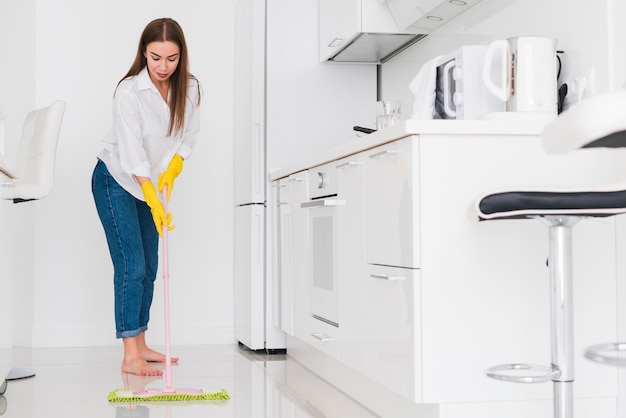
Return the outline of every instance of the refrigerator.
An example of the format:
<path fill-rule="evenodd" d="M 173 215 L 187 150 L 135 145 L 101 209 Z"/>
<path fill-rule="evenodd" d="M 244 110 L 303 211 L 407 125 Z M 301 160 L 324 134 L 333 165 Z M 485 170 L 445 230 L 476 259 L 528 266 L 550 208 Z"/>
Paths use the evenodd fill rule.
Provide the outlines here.
<path fill-rule="evenodd" d="M 238 0 L 236 4 L 234 98 L 234 159 L 235 261 L 234 270 L 235 338 L 250 350 L 282 350 L 286 348 L 286 337 L 280 325 L 280 278 L 272 264 L 272 215 L 276 209 L 271 197 L 270 172 L 302 163 L 306 158 L 356 138 L 352 129 L 354 125 L 374 127 L 375 123 L 377 70 L 375 65 L 353 65 L 322 63 L 319 59 L 319 0 Z"/>

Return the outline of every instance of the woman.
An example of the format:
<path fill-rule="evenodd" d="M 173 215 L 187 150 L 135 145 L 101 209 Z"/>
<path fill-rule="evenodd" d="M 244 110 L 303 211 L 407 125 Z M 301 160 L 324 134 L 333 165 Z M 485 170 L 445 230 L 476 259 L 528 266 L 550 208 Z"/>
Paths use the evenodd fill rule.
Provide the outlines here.
<path fill-rule="evenodd" d="M 188 53 L 183 31 L 177 22 L 168 17 L 151 21 L 142 32 L 134 62 L 115 90 L 113 104 L 113 126 L 103 140 L 104 145 L 92 176 L 92 190 L 98 214 L 104 229 L 114 269 L 116 338 L 122 338 L 124 347 L 123 372 L 146 376 L 157 376 L 163 373 L 149 363 L 165 361 L 165 356 L 146 346 L 145 333 L 148 328 L 149 314 L 158 264 L 159 235 L 164 227 L 171 229 L 171 214 L 165 212 L 154 185 L 156 180 L 160 192 L 166 187 L 168 201 L 174 185 L 174 180 L 181 172 L 184 160 L 190 156 L 199 131 L 199 106 L 201 98 L 199 82 L 188 71 Z"/>

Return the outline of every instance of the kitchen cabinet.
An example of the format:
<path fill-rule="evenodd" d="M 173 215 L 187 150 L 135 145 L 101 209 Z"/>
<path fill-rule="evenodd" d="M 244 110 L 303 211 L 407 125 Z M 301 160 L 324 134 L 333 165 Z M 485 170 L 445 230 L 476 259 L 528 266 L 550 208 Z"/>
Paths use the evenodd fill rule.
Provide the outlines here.
<path fill-rule="evenodd" d="M 319 0 L 319 44 L 321 61 L 364 63 L 373 63 L 380 64 L 385 62 L 470 8 L 482 0 L 468 0 L 460 1 L 436 0 Z"/>
<path fill-rule="evenodd" d="M 292 259 L 291 266 L 288 270 L 291 277 L 291 287 L 284 287 L 282 299 L 292 310 L 293 314 L 292 320 L 293 324 L 290 335 L 294 335 L 300 338 L 307 338 L 307 334 L 310 327 L 308 320 L 310 316 L 309 309 L 309 228 L 307 214 L 300 206 L 301 202 L 308 200 L 308 184 L 306 171 L 302 171 L 290 175 L 286 180 L 289 199 L 286 206 L 289 213 L 286 225 L 287 231 L 283 231 L 287 237 L 286 240 L 291 242 L 291 250 L 290 255 Z"/>
<path fill-rule="evenodd" d="M 278 306 L 280 322 L 280 328 L 286 333 L 290 335 L 294 335 L 293 295 L 294 277 L 294 268 L 293 257 L 294 247 L 292 237 L 293 224 L 290 203 L 289 182 L 289 178 L 284 178 L 278 181 L 272 183 L 272 189 L 274 192 L 273 199 L 276 203 L 274 212 L 275 216 L 273 224 L 275 228 L 273 235 L 272 233 L 274 246 L 278 250 L 273 252 L 274 256 L 273 263 L 276 268 L 274 275 L 278 284 L 279 294 L 280 292 Z"/>
<path fill-rule="evenodd" d="M 365 234 L 365 153 L 359 153 L 340 160 L 336 161 L 338 195 L 346 203 L 338 208 L 338 234 L 339 258 L 338 269 L 340 337 L 338 344 L 338 359 L 344 364 L 363 373 L 367 371 L 366 322 L 366 285 Z"/>
<path fill-rule="evenodd" d="M 387 54 L 380 51 L 389 44 L 389 53 L 407 43 L 416 40 L 416 31 L 400 31 L 389 9 L 385 3 L 378 0 L 319 0 L 320 22 L 319 26 L 320 44 L 320 60 L 325 61 L 331 58 L 348 45 L 352 45 L 351 48 L 359 47 L 358 43 L 363 42 L 362 47 L 367 49 L 363 54 L 379 51 L 378 61 Z M 371 42 L 365 38 L 356 40 L 364 34 L 372 38 Z"/>
<path fill-rule="evenodd" d="M 545 155 L 541 146 L 540 130 L 490 121 L 446 121 L 408 122 L 338 147 L 336 161 L 323 153 L 323 162 L 334 161 L 337 172 L 337 195 L 346 203 L 338 209 L 339 328 L 317 328 L 287 341 L 291 356 L 381 416 L 424 416 L 430 418 L 500 417 L 509 415 L 548 418 L 552 416 L 551 383 L 524 385 L 491 380 L 483 373 L 488 366 L 514 362 L 545 364 L 550 362 L 548 247 L 546 227 L 536 220 L 478 222 L 473 205 L 484 192 L 517 184 L 540 186 L 545 183 L 578 186 L 610 181 L 616 175 L 610 167 L 620 167 L 610 149 L 556 156 Z M 581 222 L 574 228 L 575 352 L 581 353 L 588 344 L 617 340 L 615 220 L 611 218 Z M 577 401 L 599 410 L 615 400 L 618 387 L 618 373 L 614 368 L 597 366 L 578 354 L 575 360 Z M 300 309 L 299 320 L 311 327 L 309 307 Z M 307 301 L 305 288 L 295 297 L 294 310 Z M 480 133 L 496 126 L 505 133 Z M 327 341 L 311 341 L 311 331 Z M 401 414 L 388 413 L 397 406 L 405 408 Z M 451 132 L 436 132 L 444 127 Z"/>
<path fill-rule="evenodd" d="M 368 265 L 365 283 L 366 293 L 366 322 L 367 374 L 371 379 L 414 402 L 421 402 L 421 360 L 420 349 L 421 345 L 420 318 L 420 270 L 384 266 Z"/>
<path fill-rule="evenodd" d="M 368 263 L 401 267 L 416 268 L 420 266 L 419 238 L 420 234 L 419 215 L 419 181 L 417 165 L 419 154 L 417 137 L 411 137 L 399 141 L 395 141 L 368 151 L 365 171 L 366 179 L 366 193 L 365 210 L 367 214 L 366 231 L 366 257 Z"/>
<path fill-rule="evenodd" d="M 393 16 L 399 28 L 403 30 L 412 25 L 427 28 L 429 32 L 441 26 L 482 0 L 466 0 L 460 1 L 438 0 L 385 0 L 391 10 Z"/>

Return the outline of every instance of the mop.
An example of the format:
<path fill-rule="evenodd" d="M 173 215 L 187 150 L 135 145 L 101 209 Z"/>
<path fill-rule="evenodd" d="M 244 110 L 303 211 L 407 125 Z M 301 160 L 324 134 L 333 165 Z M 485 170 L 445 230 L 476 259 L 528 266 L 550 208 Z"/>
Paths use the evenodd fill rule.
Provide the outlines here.
<path fill-rule="evenodd" d="M 113 390 L 108 396 L 108 402 L 140 402 L 163 401 L 195 401 L 218 400 L 227 400 L 231 397 L 225 389 L 214 393 L 205 392 L 201 389 L 175 388 L 172 387 L 172 368 L 170 334 L 169 278 L 168 241 L 168 226 L 163 224 L 162 229 L 163 253 L 163 275 L 164 297 L 165 329 L 165 350 L 166 362 L 165 375 L 166 385 L 165 389 L 157 389 L 149 388 L 143 391 L 133 391 L 122 389 Z M 165 186 L 162 192 L 162 196 L 164 211 L 167 215 L 167 186 Z"/>

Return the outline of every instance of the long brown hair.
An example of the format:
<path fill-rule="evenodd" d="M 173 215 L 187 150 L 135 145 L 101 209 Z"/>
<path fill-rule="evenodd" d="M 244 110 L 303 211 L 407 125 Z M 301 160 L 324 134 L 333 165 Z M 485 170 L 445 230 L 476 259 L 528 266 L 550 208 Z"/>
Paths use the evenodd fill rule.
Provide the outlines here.
<path fill-rule="evenodd" d="M 138 75 L 147 65 L 147 61 L 145 54 L 147 45 L 153 42 L 171 41 L 179 46 L 180 51 L 179 62 L 176 69 L 169 79 L 170 87 L 170 99 L 168 105 L 170 109 L 170 118 L 168 130 L 168 136 L 172 136 L 181 132 L 184 125 L 186 103 L 189 79 L 195 80 L 198 91 L 198 100 L 196 104 L 199 105 L 201 99 L 200 86 L 195 77 L 189 71 L 189 62 L 186 43 L 183 31 L 179 24 L 174 20 L 170 18 L 160 18 L 152 21 L 146 26 L 140 38 L 135 59 L 128 72 L 120 81 L 120 82 L 129 77 Z"/>

